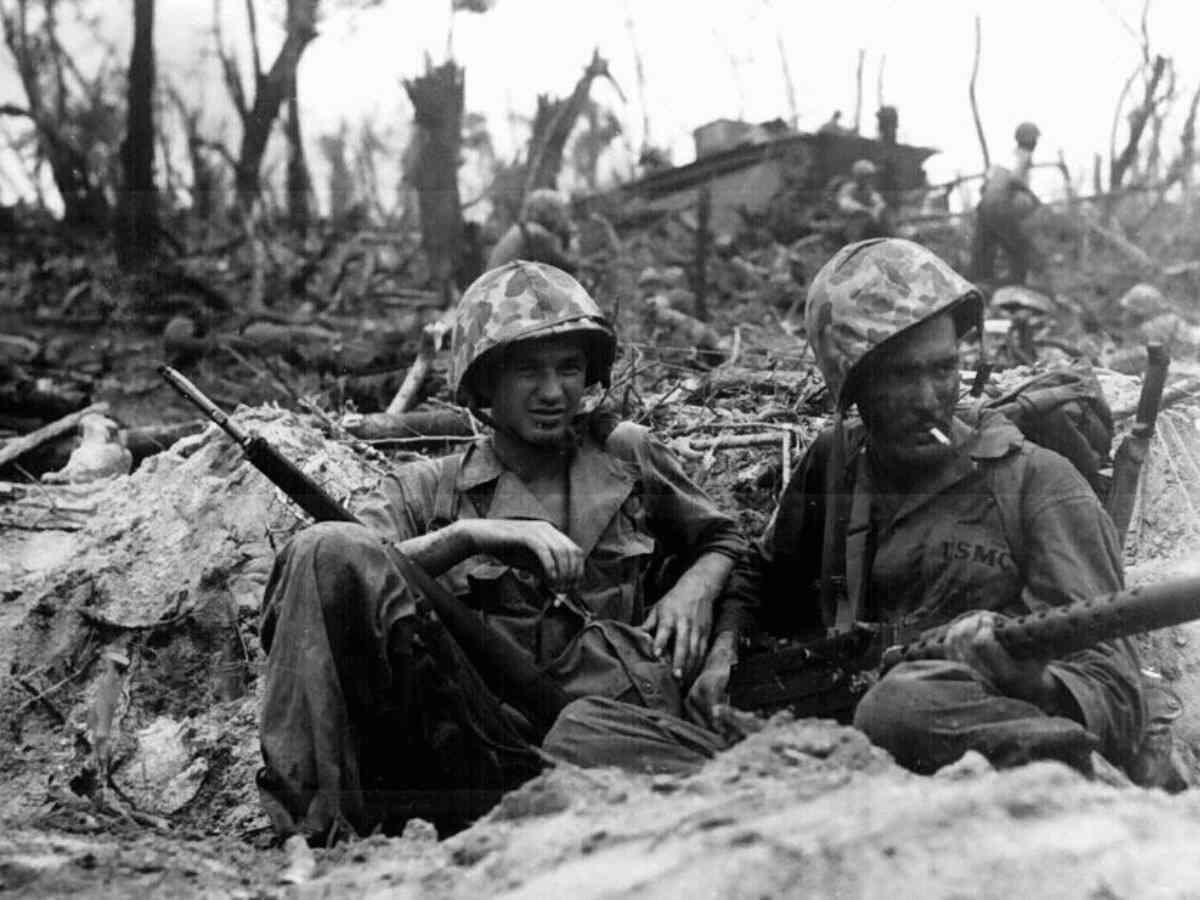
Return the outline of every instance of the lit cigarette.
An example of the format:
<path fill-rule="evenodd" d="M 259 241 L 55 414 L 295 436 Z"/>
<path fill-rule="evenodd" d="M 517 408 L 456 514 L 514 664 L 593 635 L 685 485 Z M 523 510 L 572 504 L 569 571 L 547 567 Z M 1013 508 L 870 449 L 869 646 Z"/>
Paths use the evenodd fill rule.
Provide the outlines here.
<path fill-rule="evenodd" d="M 937 427 L 932 427 L 927 429 L 934 439 L 944 446 L 949 446 L 951 442 L 950 438 Z"/>

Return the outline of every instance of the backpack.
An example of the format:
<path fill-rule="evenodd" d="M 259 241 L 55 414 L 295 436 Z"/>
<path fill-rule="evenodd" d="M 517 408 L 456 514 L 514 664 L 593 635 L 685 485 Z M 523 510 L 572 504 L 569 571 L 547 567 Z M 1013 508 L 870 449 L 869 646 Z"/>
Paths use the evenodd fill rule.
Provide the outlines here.
<path fill-rule="evenodd" d="M 1090 364 L 1079 360 L 1070 366 L 1041 373 L 1020 384 L 1001 397 L 984 402 L 974 411 L 972 425 L 983 410 L 994 410 L 1002 413 L 1032 442 L 1058 453 L 1070 461 L 1103 501 L 1107 496 L 1109 479 L 1099 471 L 1108 464 L 1114 432 L 1113 416 Z"/>

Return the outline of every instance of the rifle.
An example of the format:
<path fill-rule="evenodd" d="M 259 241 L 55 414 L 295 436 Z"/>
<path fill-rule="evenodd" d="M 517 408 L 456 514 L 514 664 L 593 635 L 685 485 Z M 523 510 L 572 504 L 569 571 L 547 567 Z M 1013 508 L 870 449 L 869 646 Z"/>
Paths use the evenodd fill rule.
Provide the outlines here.
<path fill-rule="evenodd" d="M 861 696 L 885 672 L 901 661 L 944 658 L 947 625 L 931 630 L 915 642 L 888 646 L 885 627 L 858 622 L 851 631 L 782 650 L 750 657 L 734 666 L 730 683 L 730 700 L 735 707 L 752 710 L 790 709 L 800 717 L 818 716 L 848 719 Z M 1200 575 L 1125 590 L 996 622 L 995 639 L 1015 658 L 1059 658 L 1102 642 L 1180 624 L 1200 617 Z"/>
<path fill-rule="evenodd" d="M 432 652 L 446 654 L 448 665 L 461 665 L 461 660 L 446 645 L 447 638 L 455 642 L 489 688 L 516 709 L 544 733 L 570 700 L 556 683 L 484 621 L 395 546 L 386 542 L 382 545 L 417 599 L 419 625 L 424 629 Z M 162 364 L 157 371 L 171 386 L 217 424 L 238 444 L 249 461 L 316 522 L 335 521 L 361 524 L 360 520 L 261 436 L 246 433 L 179 371 Z"/>
<path fill-rule="evenodd" d="M 1160 344 L 1148 344 L 1147 349 L 1147 367 L 1143 380 L 1133 427 L 1129 435 L 1120 444 L 1114 458 L 1112 481 L 1106 503 L 1106 508 L 1115 523 L 1122 547 L 1130 524 L 1141 469 L 1148 454 L 1153 437 L 1164 386 L 1170 361 L 1166 348 Z"/>

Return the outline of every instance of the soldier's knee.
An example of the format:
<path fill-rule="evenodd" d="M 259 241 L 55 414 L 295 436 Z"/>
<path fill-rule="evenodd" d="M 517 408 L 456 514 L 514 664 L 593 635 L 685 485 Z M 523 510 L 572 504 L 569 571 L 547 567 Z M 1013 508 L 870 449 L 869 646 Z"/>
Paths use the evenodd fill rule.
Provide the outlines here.
<path fill-rule="evenodd" d="M 908 724 L 903 711 L 907 706 L 910 690 L 906 679 L 896 677 L 894 673 L 890 673 L 867 691 L 856 707 L 853 722 L 854 727 L 863 732 L 877 745 L 887 747 Z"/>
<path fill-rule="evenodd" d="M 295 556 L 343 557 L 354 556 L 367 547 L 378 543 L 378 539 L 364 525 L 348 522 L 319 522 L 305 529 L 293 537 L 285 550 Z"/>
<path fill-rule="evenodd" d="M 853 726 L 865 733 L 874 743 L 887 749 L 904 744 L 923 728 L 927 712 L 936 701 L 932 695 L 938 691 L 937 679 L 945 665 L 942 661 L 934 661 L 932 666 L 924 662 L 899 664 L 878 681 L 861 699 L 855 711 Z"/>

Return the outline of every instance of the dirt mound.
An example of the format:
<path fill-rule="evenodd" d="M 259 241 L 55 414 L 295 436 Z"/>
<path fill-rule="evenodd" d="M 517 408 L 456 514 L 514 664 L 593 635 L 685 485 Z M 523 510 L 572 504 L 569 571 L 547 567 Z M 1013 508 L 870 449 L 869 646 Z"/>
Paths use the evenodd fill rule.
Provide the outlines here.
<path fill-rule="evenodd" d="M 96 804 L 101 813 L 160 824 L 162 819 L 236 834 L 263 826 L 251 785 L 257 758 L 255 685 L 262 660 L 256 633 L 259 600 L 277 548 L 302 522 L 293 508 L 215 427 L 154 457 L 135 473 L 91 492 L 83 524 L 47 523 L 31 547 L 29 531 L 0 530 L 0 555 L 10 561 L 1 615 L 10 627 L 0 639 L 0 657 L 9 672 L 0 683 L 0 720 L 10 739 L 0 743 L 0 771 L 12 788 L 0 802 L 0 819 L 21 818 L 33 812 L 79 825 L 82 815 L 69 801 L 72 795 L 105 795 L 103 774 L 110 773 L 115 794 Z M 241 425 L 259 432 L 343 499 L 374 484 L 379 474 L 346 447 L 329 440 L 291 415 L 265 409 L 238 414 Z M 13 499 L 13 505 L 45 503 L 44 491 Z"/>
<path fill-rule="evenodd" d="M 974 753 L 930 780 L 902 771 L 855 731 L 825 722 L 780 720 L 688 778 L 632 777 L 608 771 L 554 770 L 517 791 L 475 827 L 437 845 L 418 828 L 402 839 L 373 841 L 318 856 L 318 878 L 295 890 L 295 896 L 484 897 L 739 897 L 790 896 L 867 897 L 1010 897 L 1187 896 L 1200 874 L 1188 848 L 1200 835 L 1200 810 L 1191 799 L 1093 784 L 1060 764 L 1046 763 L 998 774 Z"/>

